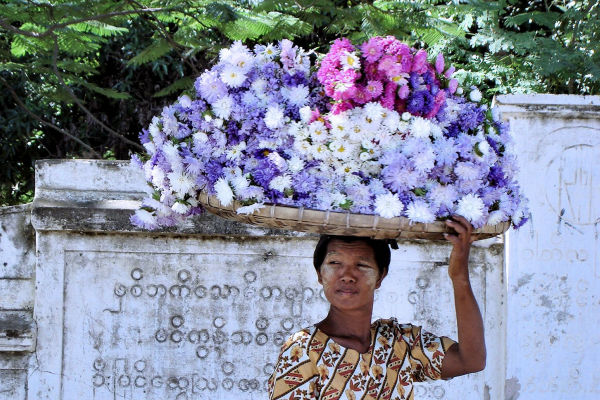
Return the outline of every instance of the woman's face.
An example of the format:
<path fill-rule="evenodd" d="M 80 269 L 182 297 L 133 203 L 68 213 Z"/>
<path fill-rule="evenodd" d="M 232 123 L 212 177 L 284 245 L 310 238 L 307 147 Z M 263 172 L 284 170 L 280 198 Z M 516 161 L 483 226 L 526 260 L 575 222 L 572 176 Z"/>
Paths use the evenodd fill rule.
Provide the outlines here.
<path fill-rule="evenodd" d="M 363 241 L 347 242 L 333 239 L 328 245 L 327 252 L 318 274 L 318 280 L 323 286 L 325 295 L 332 306 L 347 310 L 358 309 L 366 306 L 372 307 L 374 295 L 374 290 L 380 286 L 383 276 L 380 276 L 373 249 Z"/>

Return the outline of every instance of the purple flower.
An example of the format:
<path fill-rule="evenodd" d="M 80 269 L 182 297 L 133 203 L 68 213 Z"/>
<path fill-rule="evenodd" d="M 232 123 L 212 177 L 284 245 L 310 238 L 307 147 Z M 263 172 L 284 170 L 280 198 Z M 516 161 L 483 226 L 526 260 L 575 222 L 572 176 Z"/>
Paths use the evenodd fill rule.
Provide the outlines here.
<path fill-rule="evenodd" d="M 507 182 L 507 181 L 503 170 L 501 166 L 495 165 L 490 168 L 490 170 L 488 176 L 488 181 L 489 179 L 491 185 L 494 186 L 506 186 Z"/>
<path fill-rule="evenodd" d="M 407 109 L 411 114 L 416 115 L 424 115 L 428 113 L 433 109 L 434 105 L 434 98 L 429 91 L 425 90 L 419 90 L 421 91 L 414 92 L 410 95 L 407 101 Z"/>
<path fill-rule="evenodd" d="M 141 144 L 145 144 L 149 142 L 150 142 L 150 136 L 149 131 L 148 129 L 144 129 L 140 132 L 139 137 Z"/>
<path fill-rule="evenodd" d="M 255 182 L 259 185 L 266 189 L 269 189 L 269 184 L 274 177 L 280 173 L 279 169 L 271 162 L 267 158 L 259 161 L 258 165 L 255 170 L 252 176 Z"/>

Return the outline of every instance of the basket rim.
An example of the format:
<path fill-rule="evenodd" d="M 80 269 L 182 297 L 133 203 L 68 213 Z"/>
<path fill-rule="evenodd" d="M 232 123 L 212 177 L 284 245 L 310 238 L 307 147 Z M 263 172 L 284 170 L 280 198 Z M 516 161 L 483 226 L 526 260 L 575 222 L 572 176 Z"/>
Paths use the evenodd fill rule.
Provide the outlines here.
<path fill-rule="evenodd" d="M 271 228 L 275 228 L 306 232 L 347 236 L 360 236 L 381 239 L 415 239 L 446 240 L 443 234 L 453 232 L 443 221 L 435 221 L 431 223 L 415 223 L 404 217 L 384 218 L 374 214 L 364 214 L 326 210 L 317 210 L 308 208 L 266 203 L 264 207 L 257 210 L 251 214 L 238 214 L 237 209 L 243 205 L 239 201 L 234 200 L 227 206 L 223 206 L 216 196 L 209 194 L 204 190 L 199 193 L 198 201 L 206 210 L 221 217 L 240 222 Z M 486 225 L 473 231 L 474 240 L 480 240 L 503 234 L 510 226 L 510 220 L 494 225 Z"/>

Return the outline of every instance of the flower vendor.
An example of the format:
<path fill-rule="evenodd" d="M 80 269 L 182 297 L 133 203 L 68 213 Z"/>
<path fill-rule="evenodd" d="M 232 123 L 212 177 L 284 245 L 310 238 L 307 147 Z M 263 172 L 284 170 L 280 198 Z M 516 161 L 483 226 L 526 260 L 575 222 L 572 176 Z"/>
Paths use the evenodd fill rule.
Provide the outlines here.
<path fill-rule="evenodd" d="M 387 241 L 356 237 L 322 236 L 315 250 L 314 263 L 319 281 L 330 304 L 329 312 L 324 320 L 292 335 L 282 347 L 275 369 L 269 381 L 269 399 L 373 399 L 377 398 L 398 399 L 414 399 L 413 382 L 450 378 L 482 370 L 485 365 L 486 355 L 482 317 L 470 285 L 468 265 L 472 226 L 463 216 L 445 222 L 456 233 L 445 236 L 453 244 L 448 271 L 453 286 L 458 330 L 458 343 L 446 337 L 438 337 L 411 324 L 398 323 L 394 318 L 371 322 L 375 292 L 386 276 L 390 260 L 390 251 Z"/>

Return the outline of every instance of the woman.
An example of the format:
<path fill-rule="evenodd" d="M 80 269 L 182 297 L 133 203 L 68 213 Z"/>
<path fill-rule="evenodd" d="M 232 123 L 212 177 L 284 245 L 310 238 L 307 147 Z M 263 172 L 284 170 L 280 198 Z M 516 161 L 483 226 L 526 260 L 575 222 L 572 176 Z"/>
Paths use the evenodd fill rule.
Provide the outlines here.
<path fill-rule="evenodd" d="M 375 290 L 380 286 L 387 273 L 390 259 L 390 251 L 386 242 L 366 238 L 323 236 L 315 249 L 314 262 L 319 281 L 330 304 L 330 309 L 326 318 L 317 324 L 296 333 L 283 346 L 275 370 L 269 382 L 270 399 L 414 399 L 413 382 L 436 379 L 445 379 L 482 370 L 485 365 L 486 354 L 482 318 L 470 284 L 468 266 L 472 227 L 464 217 L 455 217 L 445 223 L 456 232 L 444 236 L 453 244 L 448 271 L 454 290 L 459 344 L 446 337 L 437 337 L 410 324 L 399 324 L 395 319 L 371 321 Z"/>

